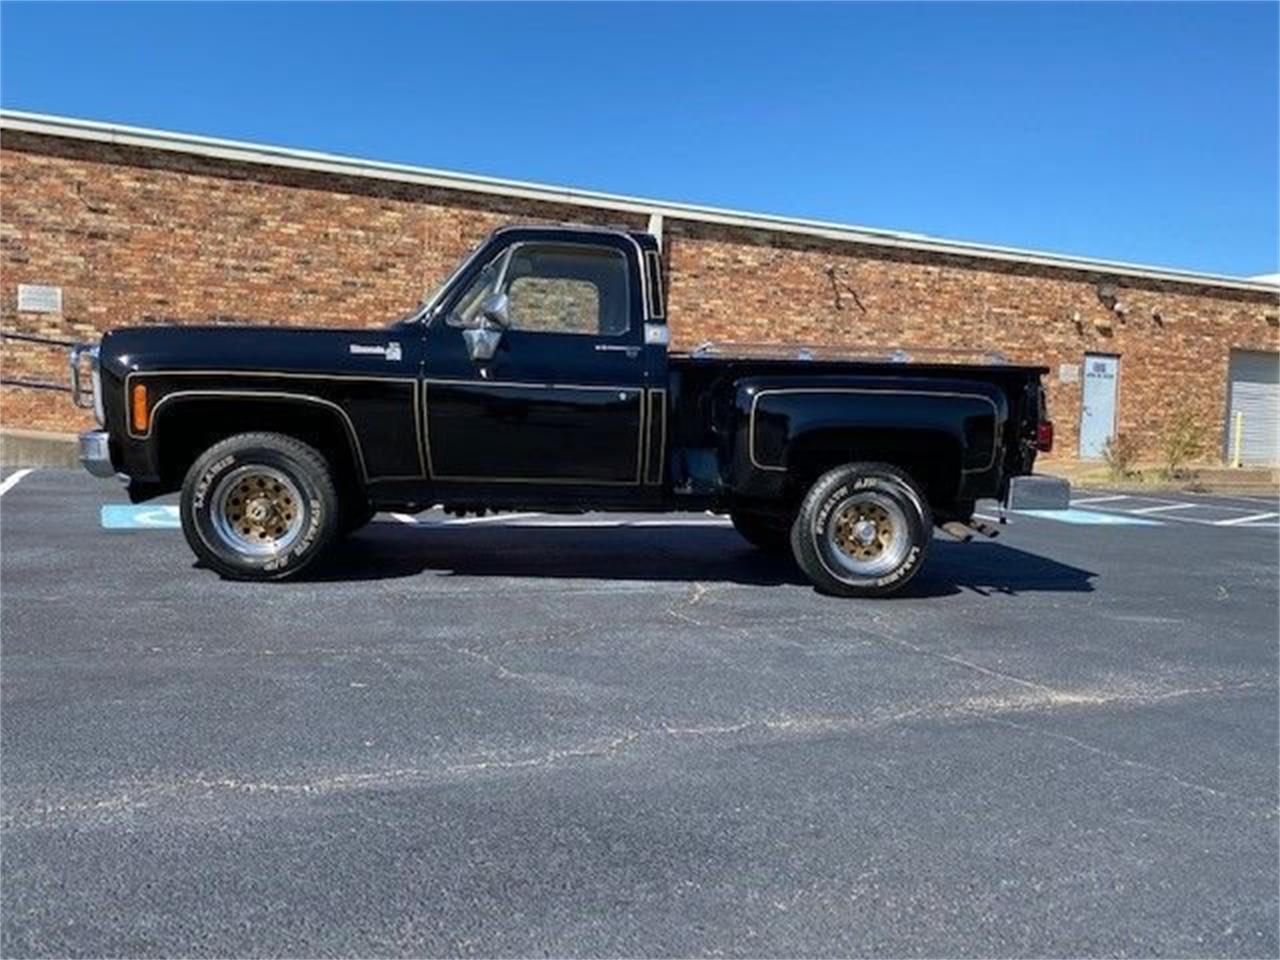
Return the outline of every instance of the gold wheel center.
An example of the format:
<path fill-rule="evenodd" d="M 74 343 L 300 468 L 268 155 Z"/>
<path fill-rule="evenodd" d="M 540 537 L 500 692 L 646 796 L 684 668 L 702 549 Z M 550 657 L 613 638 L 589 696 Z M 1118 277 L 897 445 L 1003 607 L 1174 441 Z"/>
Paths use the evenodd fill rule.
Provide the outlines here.
<path fill-rule="evenodd" d="M 256 523 L 262 523 L 275 512 L 272 503 L 268 500 L 264 498 L 256 498 L 247 505 L 245 513 L 250 520 Z"/>
<path fill-rule="evenodd" d="M 837 518 L 834 527 L 834 540 L 839 549 L 856 560 L 869 560 L 878 557 L 892 540 L 894 535 L 893 520 L 884 508 L 875 503 L 861 503 L 847 506 Z"/>
<path fill-rule="evenodd" d="M 225 514 L 233 529 L 246 539 L 269 542 L 278 539 L 288 531 L 296 516 L 297 507 L 288 489 L 276 479 L 267 475 L 248 475 L 241 480 L 225 500 Z"/>

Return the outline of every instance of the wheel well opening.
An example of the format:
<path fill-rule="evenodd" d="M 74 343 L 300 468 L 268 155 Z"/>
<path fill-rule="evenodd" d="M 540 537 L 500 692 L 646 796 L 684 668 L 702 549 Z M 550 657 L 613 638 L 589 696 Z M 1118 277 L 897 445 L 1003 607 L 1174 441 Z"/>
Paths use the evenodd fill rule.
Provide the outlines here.
<path fill-rule="evenodd" d="M 274 432 L 293 437 L 318 450 L 330 463 L 341 492 L 361 490 L 363 486 L 352 438 L 342 419 L 336 412 L 307 402 L 273 398 L 269 400 L 210 398 L 195 398 L 181 401 L 161 411 L 153 425 L 161 483 L 167 489 L 177 489 L 194 460 L 216 442 L 237 434 L 249 432 Z"/>

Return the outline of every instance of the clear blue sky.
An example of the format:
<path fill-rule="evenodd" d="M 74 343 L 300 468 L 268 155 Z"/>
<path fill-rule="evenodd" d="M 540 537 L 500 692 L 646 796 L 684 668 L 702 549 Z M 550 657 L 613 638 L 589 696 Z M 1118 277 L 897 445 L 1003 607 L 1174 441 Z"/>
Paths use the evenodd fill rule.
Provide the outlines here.
<path fill-rule="evenodd" d="M 769 5 L 79 4 L 6 3 L 0 9 L 0 101 L 6 107 L 286 145 L 548 183 L 927 233 L 952 238 L 1244 275 L 1280 270 L 1279 7 L 1276 3 L 1012 5 Z"/>

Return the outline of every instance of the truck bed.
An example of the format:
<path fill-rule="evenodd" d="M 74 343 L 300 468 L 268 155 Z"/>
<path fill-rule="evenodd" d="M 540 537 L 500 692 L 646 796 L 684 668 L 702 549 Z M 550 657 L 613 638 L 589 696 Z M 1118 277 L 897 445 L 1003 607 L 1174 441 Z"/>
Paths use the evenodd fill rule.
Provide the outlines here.
<path fill-rule="evenodd" d="M 981 351 L 949 350 L 902 350 L 860 355 L 834 348 L 746 345 L 707 346 L 689 352 L 668 354 L 668 368 L 672 391 L 675 445 L 691 448 L 724 447 L 717 426 L 731 422 L 737 388 L 742 382 L 765 378 L 783 383 L 801 383 L 810 390 L 828 385 L 835 389 L 868 380 L 883 389 L 886 381 L 910 386 L 937 380 L 940 390 L 948 383 L 972 383 L 1001 392 L 1009 410 L 1002 439 L 1006 457 L 999 472 L 1002 478 L 1030 471 L 1036 425 L 1042 418 L 1040 380 L 1047 367 L 1011 364 Z M 965 356 L 970 362 L 956 362 Z"/>

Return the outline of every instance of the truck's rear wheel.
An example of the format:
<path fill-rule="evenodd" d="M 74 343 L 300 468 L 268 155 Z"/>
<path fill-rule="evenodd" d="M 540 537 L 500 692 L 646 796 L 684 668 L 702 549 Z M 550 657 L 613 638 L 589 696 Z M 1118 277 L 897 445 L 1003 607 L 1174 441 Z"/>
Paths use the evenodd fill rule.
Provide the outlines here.
<path fill-rule="evenodd" d="M 854 463 L 831 470 L 817 480 L 805 497 L 791 531 L 791 544 L 798 564 L 820 591 L 844 597 L 878 597 L 898 591 L 915 575 L 923 564 L 932 532 L 931 514 L 926 498 L 911 477 L 894 466 L 878 463 Z"/>
<path fill-rule="evenodd" d="M 247 580 L 279 580 L 302 571 L 336 537 L 340 520 L 339 501 L 329 464 L 317 450 L 291 437 L 273 433 L 247 433 L 233 436 L 213 445 L 195 461 L 185 477 L 180 505 L 183 530 L 190 547 L 203 562 L 225 577 Z"/>
<path fill-rule="evenodd" d="M 789 517 L 780 515 L 770 515 L 740 511 L 733 511 L 730 515 L 735 530 L 747 541 L 766 553 L 778 554 L 787 552 L 790 548 L 789 536 L 791 523 Z"/>

